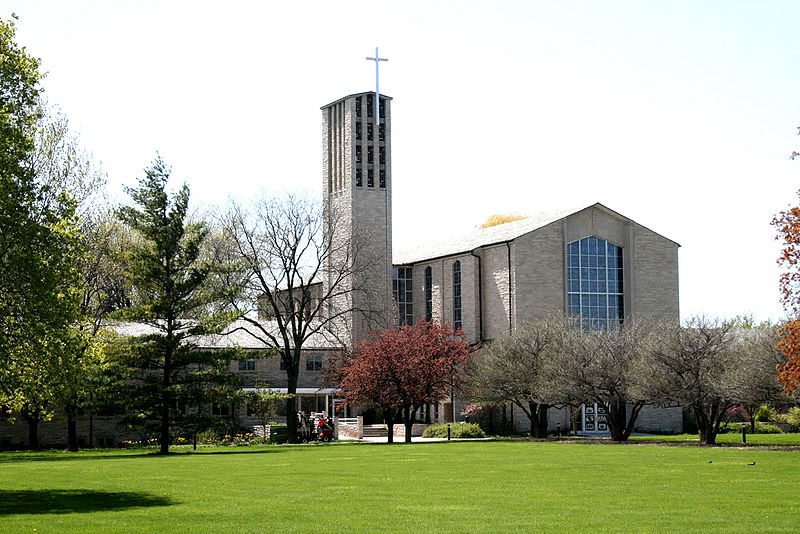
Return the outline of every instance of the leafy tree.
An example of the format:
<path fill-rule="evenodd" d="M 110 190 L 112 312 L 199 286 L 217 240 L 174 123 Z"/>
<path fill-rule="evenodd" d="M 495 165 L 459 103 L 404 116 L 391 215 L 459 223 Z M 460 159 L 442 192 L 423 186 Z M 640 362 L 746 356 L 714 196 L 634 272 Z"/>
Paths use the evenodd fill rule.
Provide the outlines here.
<path fill-rule="evenodd" d="M 782 242 L 783 247 L 777 263 L 784 269 L 779 280 L 782 303 L 792 319 L 786 322 L 780 329 L 781 338 L 778 345 L 786 360 L 781 367 L 778 378 L 787 393 L 797 397 L 800 393 L 800 206 L 794 206 L 778 213 L 773 219 L 772 224 L 776 229 L 777 233 L 776 239 Z"/>
<path fill-rule="evenodd" d="M 244 400 L 247 406 L 247 411 L 248 415 L 257 418 L 262 428 L 262 434 L 265 438 L 267 434 L 266 429 L 268 425 L 270 417 L 274 415 L 279 403 L 288 399 L 290 395 L 269 391 L 264 389 L 248 392 L 244 396 Z"/>
<path fill-rule="evenodd" d="M 140 237 L 140 241 L 132 246 L 127 259 L 131 283 L 138 300 L 120 316 L 145 327 L 128 340 L 124 351 L 119 358 L 131 379 L 126 388 L 129 411 L 141 427 L 158 429 L 160 455 L 169 453 L 170 429 L 173 425 L 187 424 L 186 407 L 201 407 L 211 402 L 228 403 L 235 379 L 228 371 L 228 363 L 233 355 L 231 351 L 198 350 L 192 341 L 195 336 L 219 332 L 229 319 L 222 315 L 208 315 L 209 304 L 220 297 L 209 290 L 208 282 L 213 273 L 224 271 L 223 266 L 200 260 L 201 247 L 208 232 L 203 224 L 187 222 L 189 188 L 185 185 L 171 196 L 165 189 L 171 172 L 158 156 L 139 181 L 139 187 L 126 189 L 135 204 L 119 208 L 119 218 Z"/>
<path fill-rule="evenodd" d="M 549 384 L 550 377 L 547 372 L 547 362 L 554 358 L 559 348 L 559 341 L 563 334 L 558 330 L 562 323 L 554 321 L 539 320 L 523 325 L 513 332 L 491 342 L 475 353 L 470 362 L 469 377 L 471 393 L 474 399 L 482 404 L 495 405 L 511 402 L 518 406 L 529 418 L 532 437 L 547 438 L 548 425 L 547 413 L 551 405 L 548 400 Z"/>
<path fill-rule="evenodd" d="M 75 267 L 80 254 L 80 245 L 74 217 L 75 203 L 67 194 L 56 193 L 38 181 L 29 160 L 34 152 L 35 125 L 41 113 L 39 105 L 39 63 L 14 42 L 15 29 L 13 23 L 0 20 L 0 147 L 0 234 L 4 239 L 0 251 L 0 351 L 3 361 L 0 367 L 0 401 L 20 412 L 29 424 L 29 441 L 34 448 L 38 443 L 37 426 L 39 421 L 52 415 L 52 405 L 56 402 L 57 388 L 70 364 L 63 359 L 64 353 L 75 341 L 71 327 L 75 324 L 77 311 L 77 271 Z"/>
<path fill-rule="evenodd" d="M 34 174 L 36 183 L 42 192 L 37 209 L 41 211 L 52 210 L 67 198 L 74 202 L 82 254 L 74 256 L 74 268 L 80 277 L 75 287 L 80 299 L 77 318 L 71 326 L 73 341 L 65 347 L 58 364 L 59 377 L 57 381 L 58 403 L 67 420 L 69 450 L 78 449 L 76 423 L 79 409 L 86 406 L 92 387 L 90 378 L 102 375 L 95 367 L 103 365 L 102 344 L 96 339 L 100 326 L 108 313 L 119 307 L 113 305 L 107 284 L 121 276 L 108 244 L 116 239 L 110 235 L 112 227 L 103 202 L 105 190 L 106 177 L 87 152 L 81 148 L 78 136 L 70 132 L 68 119 L 60 110 L 48 108 L 46 102 L 40 101 L 40 115 L 35 125 L 34 149 L 28 163 Z"/>
<path fill-rule="evenodd" d="M 328 376 L 343 392 L 344 399 L 352 405 L 359 406 L 372 403 L 384 411 L 391 442 L 393 435 L 393 423 L 400 418 L 405 426 L 405 441 L 410 443 L 413 422 L 417 411 L 426 404 L 441 401 L 451 394 L 460 377 L 461 369 L 471 349 L 461 334 L 457 333 L 447 326 L 428 322 L 419 322 L 414 325 L 381 331 L 376 337 L 357 344 L 353 351 L 345 355 L 329 369 Z"/>
<path fill-rule="evenodd" d="M 623 326 L 606 331 L 602 330 L 584 331 L 565 322 L 559 349 L 553 358 L 549 359 L 548 384 L 550 389 L 549 398 L 564 404 L 578 405 L 588 402 L 596 403 L 604 408 L 607 415 L 606 419 L 613 441 L 626 441 L 632 432 L 639 413 L 644 406 L 654 401 L 652 390 L 646 385 L 652 370 L 649 359 L 649 333 L 643 324 L 627 321 Z"/>
<path fill-rule="evenodd" d="M 245 325 L 241 328 L 266 345 L 277 350 L 286 373 L 288 394 L 293 396 L 287 400 L 287 429 L 290 442 L 296 440 L 297 418 L 297 403 L 296 392 L 302 351 L 312 337 L 340 345 L 344 343 L 339 326 L 353 313 L 369 314 L 369 310 L 354 309 L 352 295 L 362 290 L 357 285 L 371 264 L 362 257 L 357 238 L 349 238 L 333 209 L 324 221 L 320 205 L 301 197 L 288 195 L 282 198 L 258 200 L 251 211 L 233 203 L 225 218 L 226 239 L 217 253 L 227 263 L 241 267 L 221 280 L 223 286 L 241 288 L 241 292 L 229 295 L 229 304 Z"/>

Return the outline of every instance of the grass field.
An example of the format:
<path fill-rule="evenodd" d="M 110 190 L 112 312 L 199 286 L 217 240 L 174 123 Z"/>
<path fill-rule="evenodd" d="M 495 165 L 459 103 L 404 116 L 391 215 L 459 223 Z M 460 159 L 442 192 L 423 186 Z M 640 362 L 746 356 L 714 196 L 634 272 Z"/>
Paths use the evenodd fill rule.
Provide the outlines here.
<path fill-rule="evenodd" d="M 0 454 L 0 532 L 221 532 L 284 531 L 310 532 L 369 531 L 586 531 L 683 532 L 687 531 L 796 532 L 800 523 L 800 500 L 796 494 L 800 471 L 800 452 L 722 448 L 501 441 L 424 443 L 407 445 L 349 444 L 210 448 L 160 458 L 129 450 Z"/>
<path fill-rule="evenodd" d="M 746 437 L 748 445 L 800 446 L 800 433 L 770 434 L 750 434 L 748 433 Z M 631 437 L 632 440 L 661 441 L 695 443 L 699 443 L 699 438 L 697 434 L 683 434 L 679 435 L 657 436 L 635 436 Z M 742 445 L 742 439 L 741 434 L 718 434 L 717 439 L 717 444 L 723 445 L 732 444 Z"/>

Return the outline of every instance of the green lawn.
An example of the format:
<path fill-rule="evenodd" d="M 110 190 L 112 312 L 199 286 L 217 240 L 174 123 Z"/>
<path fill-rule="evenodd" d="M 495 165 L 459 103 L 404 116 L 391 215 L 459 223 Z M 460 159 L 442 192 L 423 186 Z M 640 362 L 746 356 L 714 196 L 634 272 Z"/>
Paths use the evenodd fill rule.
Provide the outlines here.
<path fill-rule="evenodd" d="M 746 437 L 748 445 L 800 446 L 800 433 L 770 434 L 750 434 L 748 433 Z M 655 436 L 634 436 L 630 438 L 633 440 L 662 441 L 676 442 L 699 443 L 699 436 L 696 434 L 683 434 L 679 435 Z M 717 439 L 717 444 L 742 444 L 742 438 L 740 433 L 730 434 L 718 434 Z"/>
<path fill-rule="evenodd" d="M 636 532 L 735 531 L 797 531 L 800 519 L 797 483 L 800 478 L 800 452 L 723 448 L 502 441 L 392 445 L 349 444 L 212 448 L 165 457 L 148 456 L 141 451 L 90 451 L 73 454 L 58 452 L 0 454 L 0 532 L 232 532 L 275 531 L 321 532 L 340 531 L 632 531 Z"/>

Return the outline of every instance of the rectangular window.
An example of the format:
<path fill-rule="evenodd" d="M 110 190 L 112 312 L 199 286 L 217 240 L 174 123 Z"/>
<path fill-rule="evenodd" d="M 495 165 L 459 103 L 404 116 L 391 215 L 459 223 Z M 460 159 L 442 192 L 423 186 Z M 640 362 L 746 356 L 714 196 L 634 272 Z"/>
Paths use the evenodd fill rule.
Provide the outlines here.
<path fill-rule="evenodd" d="M 355 150 L 356 150 L 355 155 L 356 163 L 358 164 L 362 163 L 362 149 L 361 145 L 356 145 Z"/>
<path fill-rule="evenodd" d="M 212 403 L 211 410 L 211 414 L 215 416 L 227 416 L 230 414 L 230 410 L 228 404 L 224 404 Z"/>
<path fill-rule="evenodd" d="M 255 370 L 255 359 L 253 358 L 248 358 L 250 359 L 240 360 L 238 362 L 238 369 L 241 370 Z"/>
<path fill-rule="evenodd" d="M 368 169 L 367 186 L 370 187 L 374 187 L 374 170 L 372 169 Z"/>
<path fill-rule="evenodd" d="M 374 147 L 372 146 L 368 146 L 367 151 L 368 149 L 367 160 L 368 164 L 373 164 L 374 162 Z"/>
<path fill-rule="evenodd" d="M 385 133 L 386 129 L 384 123 L 379 124 L 379 141 L 385 141 Z"/>
<path fill-rule="evenodd" d="M 379 108 L 380 116 L 383 117 L 385 116 L 385 99 L 380 99 L 379 102 Z"/>
<path fill-rule="evenodd" d="M 357 168 L 356 171 L 355 180 L 355 184 L 358 188 L 362 186 L 362 179 L 363 171 L 361 168 Z"/>
<path fill-rule="evenodd" d="M 355 123 L 355 136 L 356 140 L 361 140 L 362 138 L 362 123 L 359 121 Z"/>
<path fill-rule="evenodd" d="M 361 97 L 357 97 L 355 102 L 356 114 L 357 118 L 362 116 L 362 102 Z"/>
<path fill-rule="evenodd" d="M 379 187 L 381 188 L 385 188 L 386 186 L 386 176 L 385 169 L 380 169 L 379 174 Z"/>
<path fill-rule="evenodd" d="M 322 370 L 322 354 L 310 354 L 306 356 L 306 371 L 318 371 Z"/>
<path fill-rule="evenodd" d="M 381 165 L 385 165 L 386 161 L 386 156 L 385 147 L 380 145 L 379 150 L 379 162 Z"/>
<path fill-rule="evenodd" d="M 368 141 L 372 141 L 373 139 L 373 125 L 372 123 L 368 123 L 367 126 L 367 139 Z"/>
<path fill-rule="evenodd" d="M 374 104 L 373 95 L 367 95 L 367 117 L 372 118 L 374 113 L 373 108 L 374 110 Z"/>
<path fill-rule="evenodd" d="M 279 357 L 280 365 L 280 370 L 284 371 L 287 370 L 287 367 L 285 362 L 282 356 Z"/>

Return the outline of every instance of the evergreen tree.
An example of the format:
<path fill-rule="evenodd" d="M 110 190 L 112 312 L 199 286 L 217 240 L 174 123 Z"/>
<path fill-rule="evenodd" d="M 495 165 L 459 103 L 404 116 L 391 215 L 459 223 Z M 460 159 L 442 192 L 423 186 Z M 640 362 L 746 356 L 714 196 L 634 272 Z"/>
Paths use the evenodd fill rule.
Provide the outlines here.
<path fill-rule="evenodd" d="M 209 289 L 211 276 L 224 269 L 221 265 L 201 259 L 201 247 L 208 232 L 204 224 L 187 221 L 189 190 L 186 184 L 172 196 L 165 190 L 171 172 L 158 156 L 135 188 L 126 188 L 135 205 L 119 208 L 119 218 L 141 238 L 131 248 L 126 259 L 136 304 L 123 310 L 121 317 L 142 326 L 140 334 L 127 339 L 116 357 L 127 373 L 123 394 L 132 422 L 145 429 L 158 431 L 160 454 L 169 453 L 170 429 L 194 430 L 211 402 L 228 403 L 236 378 L 227 371 L 232 351 L 200 351 L 192 341 L 197 336 L 219 332 L 228 318 L 210 313 L 211 305 L 217 296 Z"/>

